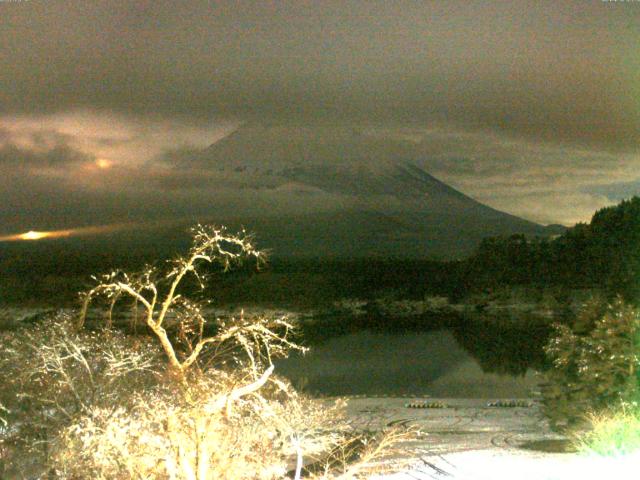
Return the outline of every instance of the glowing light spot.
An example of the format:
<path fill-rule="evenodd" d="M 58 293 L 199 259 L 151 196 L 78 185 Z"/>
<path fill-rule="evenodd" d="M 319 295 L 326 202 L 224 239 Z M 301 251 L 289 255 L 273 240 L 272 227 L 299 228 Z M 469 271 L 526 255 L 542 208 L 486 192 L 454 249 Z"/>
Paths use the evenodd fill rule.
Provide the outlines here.
<path fill-rule="evenodd" d="M 11 235 L 0 235 L 0 242 L 16 242 L 36 240 L 61 238 L 70 237 L 78 237 L 92 235 L 99 235 L 105 233 L 111 233 L 124 230 L 139 228 L 156 228 L 162 225 L 173 225 L 176 221 L 167 221 L 165 222 L 135 223 L 119 223 L 108 225 L 96 225 L 88 227 L 71 228 L 67 230 L 51 230 L 47 232 L 38 232 L 34 230 L 30 230 L 25 233 L 18 233 Z"/>
<path fill-rule="evenodd" d="M 50 236 L 50 233 L 46 232 L 45 232 L 30 231 L 20 235 L 20 239 L 25 240 L 38 240 Z"/>
<path fill-rule="evenodd" d="M 113 162 L 110 160 L 103 158 L 97 158 L 95 162 L 96 166 L 101 169 L 108 169 L 113 166 Z"/>
<path fill-rule="evenodd" d="M 39 240 L 47 238 L 56 238 L 65 237 L 71 235 L 73 231 L 71 230 L 43 231 L 34 231 L 32 230 L 25 233 L 18 234 L 12 235 L 0 236 L 0 242 L 9 241 L 32 241 Z"/>
<path fill-rule="evenodd" d="M 5 235 L 0 235 L 0 242 L 31 241 L 45 239 L 54 239 L 68 237 L 86 236 L 117 232 L 124 230 L 146 228 L 157 228 L 164 225 L 175 225 L 181 223 L 174 220 L 161 221 L 136 223 L 126 223 L 81 227 L 72 229 L 45 231 L 36 231 L 32 230 L 24 233 Z"/>

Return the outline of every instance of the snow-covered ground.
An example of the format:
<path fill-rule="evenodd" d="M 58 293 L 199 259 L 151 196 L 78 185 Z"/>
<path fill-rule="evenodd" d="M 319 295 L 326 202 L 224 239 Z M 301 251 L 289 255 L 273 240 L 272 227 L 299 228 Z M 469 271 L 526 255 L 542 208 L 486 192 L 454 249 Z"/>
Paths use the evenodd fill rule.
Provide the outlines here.
<path fill-rule="evenodd" d="M 496 407 L 484 399 L 428 398 L 347 398 L 347 415 L 355 428 L 378 430 L 391 425 L 417 426 L 423 434 L 401 446 L 402 456 L 412 460 L 412 466 L 396 473 L 371 477 L 377 480 L 410 480 L 433 479 L 464 480 L 580 480 L 601 479 L 622 480 L 638 478 L 640 455 L 614 458 L 591 457 L 565 450 L 569 443 L 563 437 L 550 431 L 546 422 L 540 414 L 537 404 L 529 399 L 521 399 L 521 407 Z M 423 402 L 439 404 L 446 408 L 414 408 Z"/>

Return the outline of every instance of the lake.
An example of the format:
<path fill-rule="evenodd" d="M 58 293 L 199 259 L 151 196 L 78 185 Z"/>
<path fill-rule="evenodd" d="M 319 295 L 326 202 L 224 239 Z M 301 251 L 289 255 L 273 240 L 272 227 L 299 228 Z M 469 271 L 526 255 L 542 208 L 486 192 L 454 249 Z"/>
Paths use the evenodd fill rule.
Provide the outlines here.
<path fill-rule="evenodd" d="M 428 395 L 434 397 L 483 398 L 519 398 L 531 396 L 531 391 L 536 389 L 538 380 L 533 369 L 522 364 L 523 358 L 513 358 L 518 368 L 514 369 L 505 364 L 511 360 L 505 358 L 503 340 L 498 336 L 484 338 L 482 342 L 475 342 L 474 356 L 461 345 L 469 342 L 464 333 L 448 329 L 440 329 L 422 332 L 384 333 L 361 331 L 330 339 L 314 347 L 304 356 L 297 354 L 276 363 L 276 372 L 290 379 L 294 385 L 311 394 L 331 396 L 346 395 L 381 395 L 419 397 Z M 522 348 L 508 341 L 514 349 L 511 356 L 520 357 Z M 537 350 L 540 342 L 529 342 L 520 334 L 523 345 L 534 345 Z M 495 345 L 496 351 L 490 351 Z M 493 362 L 493 367 L 486 367 Z M 519 374 L 508 373 L 515 371 Z"/>

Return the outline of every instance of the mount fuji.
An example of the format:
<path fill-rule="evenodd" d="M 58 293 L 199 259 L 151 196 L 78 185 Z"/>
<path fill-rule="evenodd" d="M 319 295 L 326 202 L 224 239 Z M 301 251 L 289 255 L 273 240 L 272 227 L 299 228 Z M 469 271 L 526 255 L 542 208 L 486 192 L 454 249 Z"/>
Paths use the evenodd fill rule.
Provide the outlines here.
<path fill-rule="evenodd" d="M 168 160 L 174 168 L 184 171 L 206 172 L 207 192 L 216 191 L 212 209 L 216 211 L 214 221 L 236 227 L 244 225 L 257 234 L 260 246 L 271 248 L 276 256 L 312 257 L 364 257 L 371 256 L 404 257 L 458 258 L 471 253 L 483 237 L 519 233 L 542 236 L 558 233 L 556 228 L 542 226 L 484 205 L 430 175 L 420 165 L 425 163 L 420 154 L 410 143 L 365 134 L 349 128 L 272 126 L 251 125 L 242 127 L 204 150 L 177 152 Z"/>

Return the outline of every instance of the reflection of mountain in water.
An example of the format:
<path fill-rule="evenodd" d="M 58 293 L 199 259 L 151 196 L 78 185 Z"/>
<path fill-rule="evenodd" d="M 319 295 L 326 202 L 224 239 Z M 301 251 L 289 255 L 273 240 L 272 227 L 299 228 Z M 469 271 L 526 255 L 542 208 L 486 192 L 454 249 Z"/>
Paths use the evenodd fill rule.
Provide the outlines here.
<path fill-rule="evenodd" d="M 401 395 L 418 396 L 493 398 L 497 396 L 516 397 L 527 397 L 537 381 L 523 363 L 534 355 L 517 353 L 512 360 L 504 356 L 511 350 L 503 348 L 486 352 L 478 356 L 482 362 L 490 364 L 490 368 L 475 361 L 456 339 L 461 334 L 443 330 L 425 332 L 395 333 L 375 333 L 363 331 L 334 338 L 313 347 L 310 353 L 303 357 L 299 355 L 277 362 L 276 370 L 307 391 L 330 395 Z M 474 356 L 483 348 L 491 349 L 505 341 L 507 336 L 494 342 L 472 330 L 465 342 L 471 346 Z M 482 340 L 474 343 L 473 338 Z"/>
<path fill-rule="evenodd" d="M 474 318 L 460 324 L 452 329 L 452 333 L 457 341 L 478 363 L 484 372 L 491 373 L 515 375 L 525 375 L 529 369 L 542 370 L 546 368 L 545 358 L 543 348 L 549 338 L 550 330 L 550 325 L 531 319 L 532 321 L 507 319 L 501 321 L 495 318 Z"/>
<path fill-rule="evenodd" d="M 402 395 L 408 392 L 426 392 L 429 384 L 464 360 L 466 355 L 448 332 L 408 334 L 386 334 L 366 332 L 358 332 L 331 339 L 322 344 L 314 346 L 310 352 L 303 357 L 297 355 L 293 358 L 284 360 L 277 365 L 277 370 L 294 381 L 306 383 L 306 390 L 332 395 L 367 394 L 371 395 L 390 394 Z"/>

